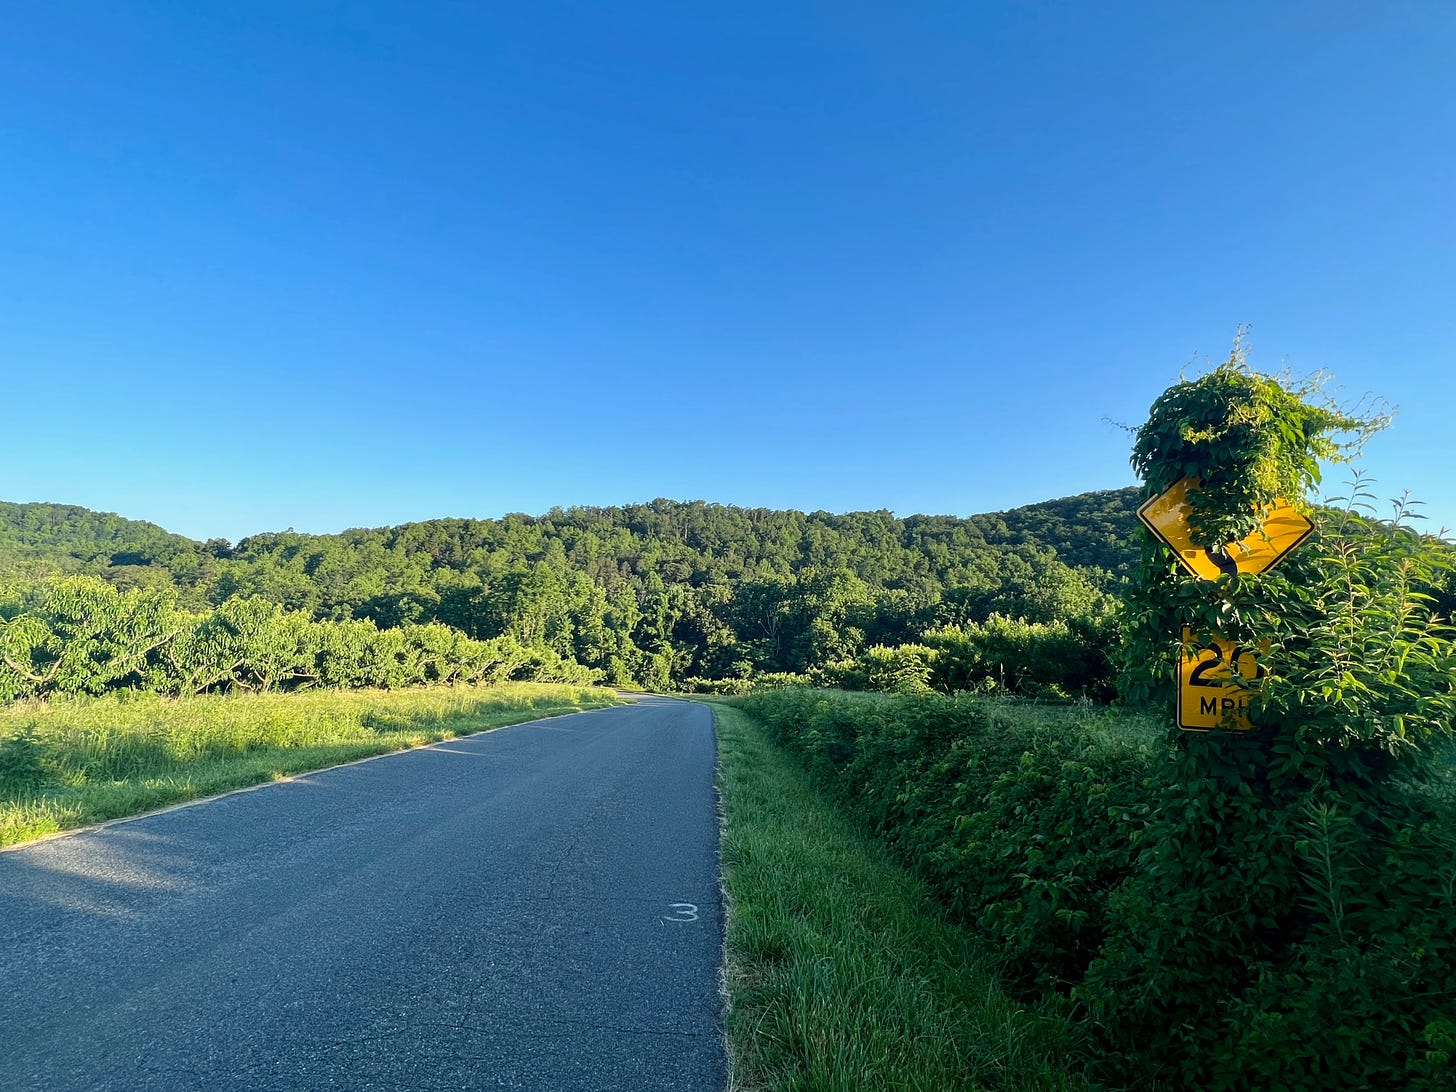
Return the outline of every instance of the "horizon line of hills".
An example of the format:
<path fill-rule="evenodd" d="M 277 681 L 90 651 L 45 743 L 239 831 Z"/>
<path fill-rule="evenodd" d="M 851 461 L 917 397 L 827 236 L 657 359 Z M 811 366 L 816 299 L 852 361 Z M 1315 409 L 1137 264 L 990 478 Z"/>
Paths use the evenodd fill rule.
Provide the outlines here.
<path fill-rule="evenodd" d="M 1092 492 L 977 516 L 894 516 L 886 510 L 838 515 L 664 500 L 615 507 L 554 509 L 540 517 L 513 514 L 497 519 L 441 519 L 322 535 L 274 532 L 200 543 L 141 521 L 70 505 L 0 502 L 0 589 L 20 610 L 54 577 L 88 573 L 119 589 L 170 590 L 183 610 L 206 612 L 231 599 L 257 597 L 322 622 L 369 618 L 382 628 L 439 621 L 479 640 L 507 636 L 599 670 L 605 680 L 668 684 L 773 673 L 801 674 L 852 660 L 874 647 L 912 645 L 933 631 L 983 624 L 994 615 L 1044 625 L 1106 615 L 1139 554 L 1136 487 Z"/>
<path fill-rule="evenodd" d="M 841 532 L 874 525 L 942 537 L 962 530 L 986 545 L 1026 545 L 1053 548 L 1068 564 L 1124 573 L 1135 558 L 1135 544 L 1127 532 L 1134 531 L 1138 486 L 1089 492 L 966 517 L 920 514 L 897 517 L 888 508 L 840 513 L 740 506 L 702 500 L 678 501 L 666 498 L 626 505 L 553 507 L 541 516 L 514 512 L 495 518 L 443 517 L 334 532 L 263 531 L 247 535 L 234 543 L 225 538 L 193 539 L 148 521 L 64 503 L 0 501 L 0 578 L 13 572 L 22 559 L 55 564 L 71 571 L 122 570 L 167 564 L 186 552 L 234 558 L 310 543 L 355 545 L 381 539 L 393 546 L 415 539 L 438 542 L 443 539 L 470 540 L 487 547 L 499 544 L 494 529 L 532 527 L 551 529 L 621 527 L 641 536 L 702 537 L 703 526 L 743 520 L 779 531 L 820 527 Z"/>
<path fill-rule="evenodd" d="M 898 517 L 888 508 L 833 512 L 822 508 L 811 511 L 730 504 L 702 499 L 678 500 L 661 496 L 648 501 L 611 505 L 556 505 L 540 515 L 512 511 L 497 517 L 467 517 L 443 516 L 383 525 L 349 527 L 337 532 L 297 531 L 293 528 L 249 533 L 235 542 L 219 535 L 197 540 L 153 522 L 63 502 L 21 502 L 0 500 L 0 546 L 17 535 L 37 543 L 77 533 L 97 540 L 154 545 L 162 540 L 194 546 L 240 548 L 252 540 L 288 535 L 319 540 L 393 531 L 419 526 L 549 522 L 564 523 L 579 517 L 631 518 L 642 511 L 709 510 L 737 513 L 756 518 L 783 516 L 834 521 L 863 516 L 881 517 L 897 522 L 943 520 L 974 523 L 1008 517 L 1019 525 L 1045 511 L 1076 507 L 1100 498 L 1139 493 L 1138 485 L 1094 491 L 1022 505 L 1011 509 L 961 516 L 920 512 Z"/>

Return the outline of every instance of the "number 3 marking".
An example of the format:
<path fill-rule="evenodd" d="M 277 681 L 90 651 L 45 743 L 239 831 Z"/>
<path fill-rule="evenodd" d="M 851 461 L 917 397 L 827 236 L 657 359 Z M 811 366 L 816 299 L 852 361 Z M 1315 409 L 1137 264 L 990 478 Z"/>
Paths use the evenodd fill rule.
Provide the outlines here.
<path fill-rule="evenodd" d="M 698 908 L 695 904 L 685 903 L 676 903 L 669 906 L 674 914 L 662 916 L 665 922 L 683 923 L 694 922 L 698 920 Z"/>

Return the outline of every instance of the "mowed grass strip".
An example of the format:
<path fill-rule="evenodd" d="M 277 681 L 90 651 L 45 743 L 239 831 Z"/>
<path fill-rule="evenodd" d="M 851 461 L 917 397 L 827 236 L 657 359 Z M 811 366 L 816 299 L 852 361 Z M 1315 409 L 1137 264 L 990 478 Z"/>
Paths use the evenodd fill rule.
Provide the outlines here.
<path fill-rule="evenodd" d="M 730 1002 L 728 1029 L 733 1089 L 742 1092 L 830 1092 L 994 1090 L 1049 1092 L 1094 1088 L 1078 1075 L 1078 1040 L 1069 1023 L 1057 1014 L 1036 1012 L 1007 998 L 993 958 L 974 936 L 944 920 L 919 882 L 893 862 L 886 849 L 856 829 L 810 786 L 805 776 L 744 713 L 714 702 L 720 750 L 719 783 L 725 817 L 722 844 L 724 886 L 728 901 L 726 976 Z"/>
<path fill-rule="evenodd" d="M 494 686 L 381 691 L 308 691 L 283 694 L 245 694 L 174 699 L 143 693 L 121 693 L 91 699 L 0 706 L 0 846 L 18 843 L 59 831 L 325 767 L 551 715 L 622 704 L 613 691 L 601 688 L 512 682 Z"/>

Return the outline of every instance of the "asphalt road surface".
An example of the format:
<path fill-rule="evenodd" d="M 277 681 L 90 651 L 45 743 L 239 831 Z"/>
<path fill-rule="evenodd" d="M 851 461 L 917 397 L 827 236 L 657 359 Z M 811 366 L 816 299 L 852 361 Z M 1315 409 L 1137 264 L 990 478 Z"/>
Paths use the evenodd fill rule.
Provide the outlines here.
<path fill-rule="evenodd" d="M 327 771 L 0 854 L 0 1090 L 449 1089 L 720 1091 L 726 1083 L 719 974 L 722 940 L 712 716 L 704 706 L 649 697 L 636 705 L 545 720 Z"/>

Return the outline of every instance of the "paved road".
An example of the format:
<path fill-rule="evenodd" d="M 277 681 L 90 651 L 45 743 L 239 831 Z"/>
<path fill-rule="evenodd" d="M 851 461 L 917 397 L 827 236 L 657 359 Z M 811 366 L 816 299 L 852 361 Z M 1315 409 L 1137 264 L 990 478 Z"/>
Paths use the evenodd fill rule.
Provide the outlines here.
<path fill-rule="evenodd" d="M 721 931 L 711 712 L 689 703 L 647 698 L 637 705 L 536 722 L 333 770 L 0 855 L 0 1090 L 450 1089 L 631 1090 L 721 1090 L 725 1083 L 719 974 Z"/>

